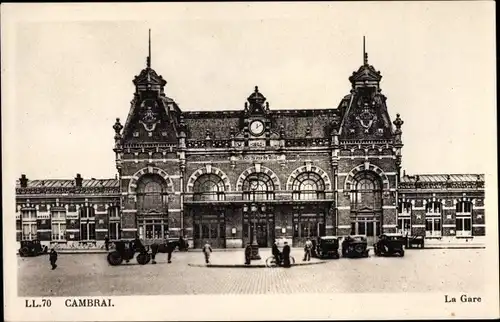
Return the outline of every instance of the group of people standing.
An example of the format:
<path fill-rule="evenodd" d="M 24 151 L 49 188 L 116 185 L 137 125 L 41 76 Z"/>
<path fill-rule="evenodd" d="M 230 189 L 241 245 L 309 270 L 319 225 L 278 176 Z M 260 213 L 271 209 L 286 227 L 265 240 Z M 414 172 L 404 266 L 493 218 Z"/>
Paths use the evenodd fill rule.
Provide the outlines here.
<path fill-rule="evenodd" d="M 272 254 L 275 258 L 276 262 L 278 266 L 282 266 L 287 268 L 291 267 L 291 263 L 290 258 L 291 249 L 287 242 L 284 242 L 283 250 L 280 253 L 276 240 L 273 244 L 272 249 Z"/>

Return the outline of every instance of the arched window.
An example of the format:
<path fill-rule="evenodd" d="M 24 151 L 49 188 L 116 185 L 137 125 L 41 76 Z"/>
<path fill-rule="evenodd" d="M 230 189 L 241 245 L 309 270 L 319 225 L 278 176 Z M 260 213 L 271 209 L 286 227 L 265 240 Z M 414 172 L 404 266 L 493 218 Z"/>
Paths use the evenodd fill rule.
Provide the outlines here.
<path fill-rule="evenodd" d="M 247 177 L 243 183 L 242 189 L 243 191 L 243 199 L 246 200 L 256 201 L 257 200 L 270 200 L 274 199 L 274 184 L 271 178 L 267 175 L 263 173 L 253 173 Z"/>
<path fill-rule="evenodd" d="M 325 199 L 325 187 L 323 179 L 317 174 L 313 172 L 305 172 L 297 176 L 293 183 L 292 190 L 293 188 L 293 200 L 306 200 Z"/>
<path fill-rule="evenodd" d="M 351 201 L 354 205 L 356 209 L 363 209 L 378 210 L 382 208 L 381 193 L 381 186 L 379 178 L 369 172 L 363 172 L 355 177 L 354 189 L 351 193 Z"/>
<path fill-rule="evenodd" d="M 193 189 L 194 194 L 192 198 L 196 201 L 219 201 L 225 199 L 224 190 L 224 183 L 222 179 L 218 176 L 214 174 L 204 174 L 197 179 L 194 184 Z"/>
<path fill-rule="evenodd" d="M 167 205 L 168 201 L 168 197 L 164 182 L 162 178 L 156 175 L 144 175 L 139 181 L 137 190 L 138 204 L 138 209 L 141 211 L 147 211 L 154 210 L 160 212 L 164 210 Z"/>

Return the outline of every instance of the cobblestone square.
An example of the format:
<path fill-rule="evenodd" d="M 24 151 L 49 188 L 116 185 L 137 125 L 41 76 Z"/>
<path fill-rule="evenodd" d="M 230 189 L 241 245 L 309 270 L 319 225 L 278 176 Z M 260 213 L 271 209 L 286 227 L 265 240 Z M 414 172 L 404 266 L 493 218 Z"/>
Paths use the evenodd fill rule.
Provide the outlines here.
<path fill-rule="evenodd" d="M 141 266 L 134 259 L 128 264 L 113 267 L 106 262 L 106 254 L 60 254 L 57 270 L 51 270 L 48 257 L 18 258 L 18 295 L 23 297 L 32 296 L 87 296 L 217 294 L 259 294 L 304 293 L 437 292 L 451 291 L 462 292 L 481 291 L 485 284 L 485 278 L 481 271 L 485 258 L 485 249 L 425 249 L 407 251 L 404 258 L 387 258 L 375 257 L 372 252 L 370 258 L 329 260 L 324 264 L 287 268 L 220 268 L 192 267 L 187 264 L 202 264 L 204 260 L 202 252 L 174 253 L 171 265 L 167 263 L 166 254 L 160 254 L 157 258 L 158 264 Z M 212 253 L 211 263 L 227 263 L 242 264 L 244 255 L 242 250 Z M 299 249 L 293 249 L 292 255 L 300 262 L 302 254 Z M 270 255 L 270 250 L 264 249 L 260 251 L 263 259 Z"/>

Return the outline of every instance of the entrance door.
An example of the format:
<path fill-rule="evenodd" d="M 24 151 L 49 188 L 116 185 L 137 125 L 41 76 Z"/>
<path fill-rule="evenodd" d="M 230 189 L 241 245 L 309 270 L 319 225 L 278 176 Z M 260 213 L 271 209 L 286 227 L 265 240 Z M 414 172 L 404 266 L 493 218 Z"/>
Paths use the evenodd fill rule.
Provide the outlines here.
<path fill-rule="evenodd" d="M 377 236 L 380 235 L 380 221 L 375 217 L 357 217 L 354 222 L 351 223 L 351 233 L 355 235 L 365 235 L 367 238 L 368 245 L 373 245 L 375 241 Z"/>
<path fill-rule="evenodd" d="M 255 234 L 259 247 L 270 247 L 274 241 L 274 232 L 275 228 L 274 221 L 274 214 L 270 213 L 260 214 L 257 216 L 244 213 L 243 216 L 243 230 L 244 244 L 253 242 L 254 233 Z M 254 220 L 256 221 L 254 224 Z"/>
<path fill-rule="evenodd" d="M 255 227 L 256 227 L 256 237 L 259 247 L 267 247 L 268 245 L 268 234 L 267 223 L 265 222 L 258 222 Z"/>
<path fill-rule="evenodd" d="M 225 222 L 223 214 L 214 213 L 204 214 L 200 212 L 195 213 L 193 225 L 194 225 L 194 244 L 195 248 L 200 248 L 207 242 L 214 248 L 225 248 L 225 228 L 226 230 Z"/>

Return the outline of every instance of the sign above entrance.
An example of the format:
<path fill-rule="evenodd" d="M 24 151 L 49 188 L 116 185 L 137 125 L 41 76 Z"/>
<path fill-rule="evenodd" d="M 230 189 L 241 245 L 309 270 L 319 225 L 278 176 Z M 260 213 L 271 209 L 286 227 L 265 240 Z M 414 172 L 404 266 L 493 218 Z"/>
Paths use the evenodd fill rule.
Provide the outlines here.
<path fill-rule="evenodd" d="M 236 160 L 253 161 L 272 161 L 274 160 L 279 161 L 283 161 L 286 159 L 285 155 L 273 154 L 259 154 L 255 155 L 252 155 L 236 156 Z"/>

